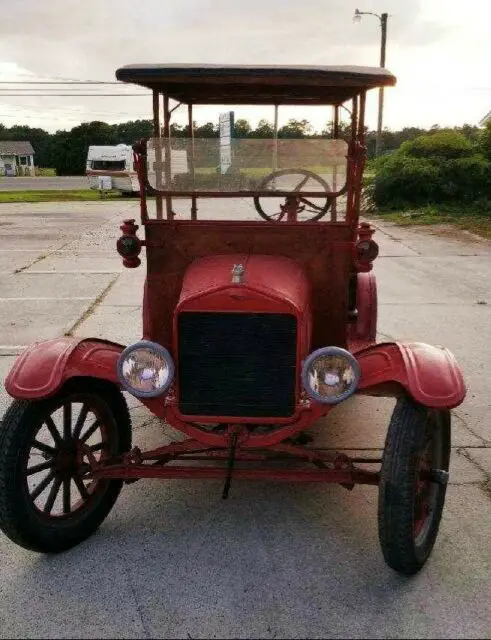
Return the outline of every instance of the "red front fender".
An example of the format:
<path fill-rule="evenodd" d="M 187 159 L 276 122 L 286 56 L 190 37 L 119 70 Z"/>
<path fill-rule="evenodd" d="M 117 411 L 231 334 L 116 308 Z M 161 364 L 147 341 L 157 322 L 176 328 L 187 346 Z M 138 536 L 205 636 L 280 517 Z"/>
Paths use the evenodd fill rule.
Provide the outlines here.
<path fill-rule="evenodd" d="M 118 344 L 98 339 L 85 339 L 70 337 L 63 337 L 55 340 L 42 342 L 32 345 L 21 354 L 15 362 L 5 381 L 5 390 L 13 397 L 17 399 L 40 399 L 54 395 L 69 378 L 83 376 L 103 379 L 119 384 L 117 376 L 116 363 L 119 356 L 124 347 Z"/>
<path fill-rule="evenodd" d="M 433 408 L 453 408 L 462 403 L 467 393 L 461 370 L 452 353 L 447 349 L 422 343 L 381 343 L 362 350 L 355 354 L 361 368 L 361 377 L 358 392 L 363 394 L 386 395 L 378 392 L 396 383 L 405 389 L 408 394 L 421 404 Z"/>

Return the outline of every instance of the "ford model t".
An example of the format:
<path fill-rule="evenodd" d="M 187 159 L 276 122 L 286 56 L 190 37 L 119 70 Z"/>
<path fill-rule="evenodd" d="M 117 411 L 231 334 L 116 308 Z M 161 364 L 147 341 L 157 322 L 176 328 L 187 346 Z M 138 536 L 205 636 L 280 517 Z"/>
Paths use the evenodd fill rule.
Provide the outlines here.
<path fill-rule="evenodd" d="M 269 481 L 337 483 L 351 490 L 357 483 L 379 486 L 378 535 L 386 562 L 397 571 L 412 575 L 424 565 L 434 545 L 444 504 L 449 465 L 451 409 L 462 403 L 466 392 L 460 368 L 448 349 L 421 343 L 376 342 L 377 316 L 376 280 L 371 267 L 379 252 L 370 224 L 359 220 L 365 152 L 364 119 L 366 94 L 369 89 L 396 84 L 394 76 L 385 69 L 357 67 L 166 65 L 133 65 L 117 70 L 117 79 L 152 89 L 154 135 L 134 144 L 134 161 L 140 184 L 141 231 L 134 220 L 123 220 L 117 248 L 126 268 L 140 267 L 142 246 L 146 255 L 142 340 L 128 346 L 98 339 L 66 337 L 34 344 L 18 357 L 4 384 L 13 399 L 0 430 L 0 527 L 15 543 L 39 552 L 58 552 L 74 546 L 95 531 L 113 506 L 124 483 L 144 478 L 221 479 L 225 498 L 234 479 Z M 221 138 L 193 136 L 194 105 L 271 106 L 327 106 L 333 109 L 332 136 L 278 137 L 276 121 L 272 136 L 234 138 L 224 117 Z M 355 393 L 396 398 L 382 459 L 354 458 L 317 449 L 305 433 L 308 427 L 327 428 L 322 418 Z M 183 434 L 182 438 L 147 452 L 132 446 L 130 418 L 123 391 L 134 395 L 154 414 Z M 178 105 L 187 105 L 188 124 L 177 137 L 170 120 Z M 339 133 L 341 108 L 350 114 L 349 126 Z"/>

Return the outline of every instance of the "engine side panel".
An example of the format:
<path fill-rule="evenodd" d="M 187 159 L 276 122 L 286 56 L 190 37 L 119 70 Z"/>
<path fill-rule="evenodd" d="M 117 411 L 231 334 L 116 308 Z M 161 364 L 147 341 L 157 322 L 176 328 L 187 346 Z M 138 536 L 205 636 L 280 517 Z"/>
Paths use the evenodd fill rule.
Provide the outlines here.
<path fill-rule="evenodd" d="M 349 325 L 348 335 L 349 337 L 348 342 L 350 351 L 355 352 L 376 342 L 377 324 L 377 286 L 375 274 L 371 271 L 357 274 L 356 293 L 356 307 L 358 315 L 357 320 Z"/>

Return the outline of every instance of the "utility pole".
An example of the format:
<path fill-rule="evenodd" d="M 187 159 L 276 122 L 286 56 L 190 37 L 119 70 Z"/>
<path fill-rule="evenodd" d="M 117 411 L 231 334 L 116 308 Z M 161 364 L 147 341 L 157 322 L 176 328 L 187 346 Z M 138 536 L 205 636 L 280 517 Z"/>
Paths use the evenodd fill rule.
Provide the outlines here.
<path fill-rule="evenodd" d="M 380 86 L 379 92 L 378 121 L 376 143 L 376 148 L 375 152 L 376 156 L 379 156 L 382 149 L 382 135 L 383 119 L 384 97 L 384 88 Z M 381 18 L 381 44 L 380 67 L 385 68 L 386 51 L 387 29 L 388 13 L 382 13 Z"/>
<path fill-rule="evenodd" d="M 379 19 L 381 27 L 380 67 L 384 68 L 386 60 L 387 25 L 388 19 L 388 13 L 382 13 L 381 15 L 370 12 L 361 12 L 355 8 L 354 19 L 355 22 L 361 22 L 361 15 L 373 15 Z M 380 155 L 382 148 L 383 111 L 384 107 L 384 89 L 382 86 L 379 90 L 378 113 L 378 117 L 375 154 L 376 156 Z"/>

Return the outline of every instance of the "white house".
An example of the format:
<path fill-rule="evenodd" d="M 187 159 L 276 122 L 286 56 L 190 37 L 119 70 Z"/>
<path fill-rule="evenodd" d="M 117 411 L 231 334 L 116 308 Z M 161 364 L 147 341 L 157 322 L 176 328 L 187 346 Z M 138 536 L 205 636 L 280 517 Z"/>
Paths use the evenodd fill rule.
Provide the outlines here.
<path fill-rule="evenodd" d="M 35 176 L 34 161 L 34 150 L 30 142 L 26 141 L 0 141 L 0 176 Z"/>

